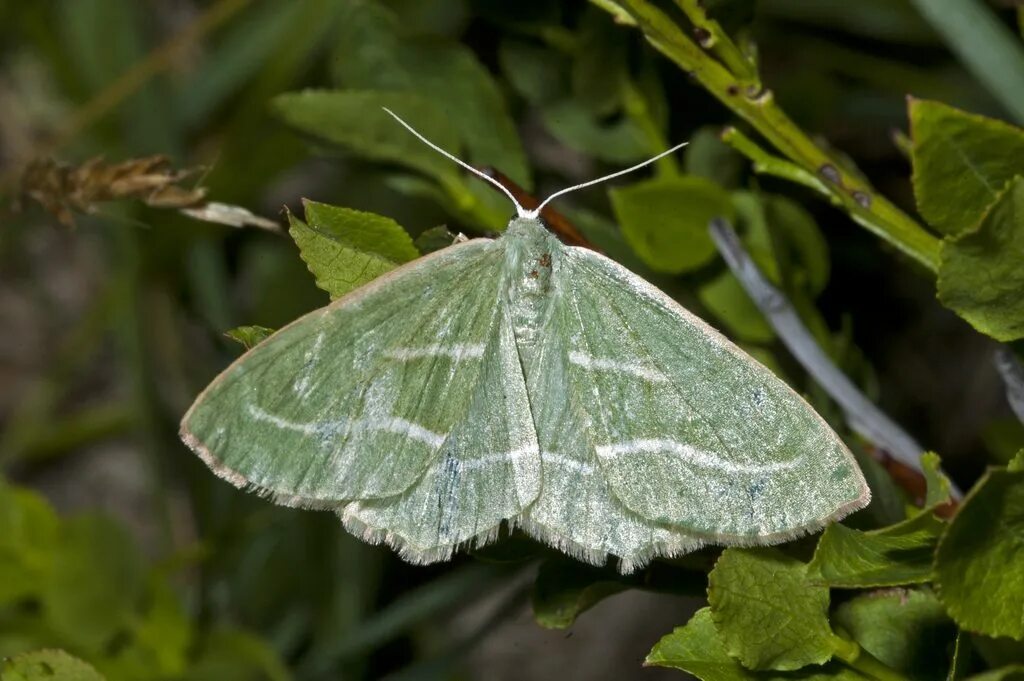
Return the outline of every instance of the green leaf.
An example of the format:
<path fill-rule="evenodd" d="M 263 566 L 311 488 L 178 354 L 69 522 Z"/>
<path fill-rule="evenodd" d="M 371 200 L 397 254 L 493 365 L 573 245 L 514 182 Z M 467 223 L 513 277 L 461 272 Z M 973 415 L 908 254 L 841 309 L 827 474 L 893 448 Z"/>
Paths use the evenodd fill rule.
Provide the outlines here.
<path fill-rule="evenodd" d="M 45 618 L 53 630 L 80 649 L 98 652 L 111 642 L 114 636 L 126 630 L 134 620 L 143 595 L 144 573 L 142 557 L 123 527 L 109 519 L 94 515 L 85 515 L 68 520 L 64 525 L 52 568 L 41 592 Z"/>
<path fill-rule="evenodd" d="M 721 322 L 735 339 L 752 343 L 768 343 L 776 337 L 774 331 L 737 279 L 729 270 L 725 270 L 698 289 L 698 296 L 703 305 Z"/>
<path fill-rule="evenodd" d="M 1000 341 L 1009 341 L 1024 337 L 1024 268 L 1020 265 L 1024 257 L 1024 176 L 1013 179 L 975 229 L 942 242 L 938 278 L 938 296 L 942 303 L 955 311 L 978 330 Z"/>
<path fill-rule="evenodd" d="M 1024 449 L 1021 449 L 1009 462 L 1007 465 L 1007 469 L 1012 472 L 1019 472 L 1024 471 Z"/>
<path fill-rule="evenodd" d="M 715 247 L 708 233 L 708 225 L 714 217 L 734 218 L 735 212 L 728 193 L 708 179 L 691 177 L 658 178 L 611 190 L 610 194 L 615 214 L 626 240 L 643 261 L 657 272 L 675 274 L 691 271 L 708 262 L 715 254 Z"/>
<path fill-rule="evenodd" d="M 808 567 L 808 579 L 837 588 L 860 588 L 922 583 L 931 580 L 933 555 L 945 524 L 930 513 L 925 513 L 892 526 L 872 531 L 860 531 L 837 524 L 830 525 L 821 537 L 812 560 Z"/>
<path fill-rule="evenodd" d="M 749 669 L 795 670 L 811 664 L 821 664 L 829 660 L 839 644 L 828 623 L 829 588 L 814 583 L 808 578 L 806 565 L 774 548 L 743 549 L 729 548 L 724 551 L 709 575 L 708 597 L 715 626 L 725 642 L 727 651 Z"/>
<path fill-rule="evenodd" d="M 532 43 L 514 39 L 505 38 L 498 47 L 498 59 L 504 77 L 515 92 L 529 102 L 536 105 L 545 105 L 563 96 L 568 86 L 567 61 L 562 54 L 554 50 Z"/>
<path fill-rule="evenodd" d="M 1024 171 L 1024 130 L 997 120 L 967 113 L 941 103 L 911 98 L 909 108 L 912 139 L 913 185 L 918 207 L 923 217 L 940 232 L 949 235 L 959 235 L 977 224 L 979 218 L 996 199 L 1010 179 Z"/>
<path fill-rule="evenodd" d="M 744 159 L 733 148 L 722 141 L 719 134 L 719 129 L 706 126 L 697 130 L 690 138 L 684 154 L 684 169 L 687 174 L 706 178 L 723 187 L 733 188 L 738 185 L 745 166 Z"/>
<path fill-rule="evenodd" d="M 1024 572 L 1019 567 L 1024 564 L 1024 472 L 1001 469 L 990 469 L 969 493 L 940 541 L 935 560 L 936 584 L 940 598 L 956 622 L 963 628 L 991 636 L 1006 636 L 1024 640 Z"/>
<path fill-rule="evenodd" d="M 403 35 L 402 18 L 379 3 L 349 3 L 340 21 L 340 28 L 331 62 L 335 82 L 346 89 L 404 91 L 431 101 L 441 110 L 468 153 L 468 161 L 474 165 L 492 165 L 527 189 L 531 186 L 530 174 L 514 122 L 509 113 L 501 91 L 491 74 L 479 61 L 473 51 L 457 42 Z M 441 144 L 422 129 L 419 120 L 396 111 L 434 142 Z"/>
<path fill-rule="evenodd" d="M 545 127 L 559 141 L 570 148 L 610 163 L 623 164 L 636 162 L 652 155 L 649 141 L 643 130 L 632 118 L 624 117 L 612 123 L 602 122 L 580 103 L 571 99 L 563 99 L 547 105 L 542 112 Z"/>
<path fill-rule="evenodd" d="M 925 681 L 945 678 L 949 663 L 944 652 L 954 643 L 957 629 L 931 591 L 897 589 L 860 595 L 842 604 L 833 615 L 833 623 L 852 636 L 862 648 L 888 667 L 905 675 L 908 679 Z"/>
<path fill-rule="evenodd" d="M 202 643 L 197 661 L 181 679 L 185 681 L 289 681 L 292 677 L 276 652 L 262 639 L 243 631 L 232 629 L 219 629 L 210 633 Z"/>
<path fill-rule="evenodd" d="M 541 564 L 534 586 L 532 598 L 534 617 L 538 624 L 549 629 L 564 629 L 570 627 L 579 615 L 603 599 L 625 590 L 627 586 L 615 573 L 559 558 L 552 558 Z"/>
<path fill-rule="evenodd" d="M 823 291 L 829 280 L 831 262 L 827 243 L 813 217 L 798 203 L 786 197 L 770 195 L 766 197 L 765 204 L 766 220 L 773 234 L 777 235 L 773 242 L 773 250 L 780 269 L 793 279 L 795 284 L 815 297 Z"/>
<path fill-rule="evenodd" d="M 394 221 L 385 216 L 304 200 L 306 223 L 289 214 L 290 232 L 300 250 L 300 255 L 316 279 L 317 285 L 328 293 L 335 299 L 389 271 L 400 264 L 415 259 L 419 254 L 408 234 Z"/>
<path fill-rule="evenodd" d="M 447 114 L 425 97 L 406 93 L 355 91 L 308 90 L 276 96 L 272 101 L 272 109 L 284 122 L 300 131 L 341 146 L 367 159 L 400 164 L 439 179 L 457 177 L 457 167 L 418 140 L 383 110 L 385 106 L 414 124 L 417 130 L 442 148 L 457 154 L 460 150 L 458 135 Z"/>
<path fill-rule="evenodd" d="M 104 662 L 103 669 L 107 676 L 117 679 L 142 679 L 154 676 L 176 678 L 185 672 L 189 662 L 189 655 L 193 639 L 193 629 L 176 595 L 162 574 L 151 574 L 149 590 L 146 596 L 147 606 L 134 627 L 130 644 L 120 648 L 112 660 Z"/>
<path fill-rule="evenodd" d="M 614 25 L 604 14 L 595 8 L 587 7 L 582 16 L 574 45 L 574 56 L 571 69 L 572 98 L 599 116 L 610 116 L 618 111 L 629 83 L 627 34 Z"/>
<path fill-rule="evenodd" d="M 271 335 L 275 330 L 267 327 L 256 325 L 249 325 L 247 326 L 240 326 L 225 332 L 224 335 L 242 345 L 246 350 L 250 349 Z"/>
<path fill-rule="evenodd" d="M 926 483 L 926 493 L 922 513 L 937 506 L 948 503 L 951 499 L 951 486 L 949 480 L 941 469 L 941 460 L 937 453 L 931 452 L 925 452 L 921 458 L 922 468 Z"/>
<path fill-rule="evenodd" d="M 440 225 L 423 231 L 415 240 L 414 244 L 418 251 L 423 254 L 427 254 L 450 246 L 455 242 L 457 235 L 452 233 L 445 225 Z"/>
<path fill-rule="evenodd" d="M 968 677 L 967 681 L 1024 681 L 1024 665 L 1016 664 L 985 672 Z"/>
<path fill-rule="evenodd" d="M 673 668 L 690 673 L 703 681 L 773 681 L 787 679 L 799 679 L 803 681 L 862 681 L 862 677 L 851 669 L 838 663 L 830 663 L 821 667 L 809 667 L 796 674 L 761 672 L 753 672 L 746 669 L 734 658 L 730 656 L 725 642 L 716 630 L 710 608 L 703 608 L 695 613 L 688 623 L 662 638 L 653 648 L 645 660 L 645 665 Z"/>
<path fill-rule="evenodd" d="M 22 654 L 5 661 L 0 672 L 0 681 L 103 681 L 104 677 L 86 662 L 72 656 L 63 650 L 47 649 Z"/>
<path fill-rule="evenodd" d="M 59 521 L 54 511 L 40 495 L 31 491 L 19 489 L 0 480 L 0 605 L 39 592 L 45 577 L 53 565 L 54 556 L 58 543 Z"/>

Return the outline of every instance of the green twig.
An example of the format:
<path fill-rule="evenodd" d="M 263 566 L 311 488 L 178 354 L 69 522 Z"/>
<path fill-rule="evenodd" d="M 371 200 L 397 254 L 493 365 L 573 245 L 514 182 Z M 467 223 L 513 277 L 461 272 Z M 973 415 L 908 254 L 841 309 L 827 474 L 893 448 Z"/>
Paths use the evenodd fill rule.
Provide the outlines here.
<path fill-rule="evenodd" d="M 760 87 L 760 78 L 754 65 L 722 28 L 720 24 L 709 15 L 701 0 L 675 0 L 677 6 L 683 11 L 694 26 L 694 35 L 699 45 L 713 54 L 740 80 L 745 82 L 747 87 L 757 91 Z"/>
<path fill-rule="evenodd" d="M 908 677 L 889 667 L 867 652 L 855 642 L 845 638 L 837 637 L 835 648 L 834 657 L 866 677 L 876 681 L 908 681 Z"/>
<path fill-rule="evenodd" d="M 750 124 L 784 156 L 796 165 L 819 179 L 833 199 L 859 223 L 932 271 L 937 269 L 939 241 L 915 221 L 846 168 L 844 162 L 832 157 L 812 141 L 775 102 L 772 91 L 761 88 L 749 89 L 741 76 L 732 72 L 727 65 L 715 59 L 687 37 L 680 27 L 661 11 L 644 0 L 615 0 L 620 8 L 630 14 L 652 45 L 698 81 L 712 94 Z M 607 9 L 605 1 L 597 4 Z"/>
<path fill-rule="evenodd" d="M 752 167 L 755 172 L 774 176 L 808 187 L 831 199 L 832 193 L 822 180 L 815 175 L 796 164 L 769 153 L 740 131 L 732 126 L 728 126 L 722 131 L 720 138 L 753 162 Z"/>

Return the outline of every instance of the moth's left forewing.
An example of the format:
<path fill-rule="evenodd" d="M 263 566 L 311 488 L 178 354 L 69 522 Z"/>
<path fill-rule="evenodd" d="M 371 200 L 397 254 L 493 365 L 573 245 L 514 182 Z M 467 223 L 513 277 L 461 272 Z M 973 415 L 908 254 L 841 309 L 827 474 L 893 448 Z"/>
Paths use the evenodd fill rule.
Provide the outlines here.
<path fill-rule="evenodd" d="M 639 515 L 721 543 L 754 544 L 782 541 L 818 528 L 868 504 L 869 489 L 850 451 L 814 410 L 781 380 L 662 292 L 613 261 L 585 249 L 568 248 L 565 255 L 563 283 L 569 319 L 571 379 L 590 398 L 589 417 L 597 458 L 617 499 Z"/>

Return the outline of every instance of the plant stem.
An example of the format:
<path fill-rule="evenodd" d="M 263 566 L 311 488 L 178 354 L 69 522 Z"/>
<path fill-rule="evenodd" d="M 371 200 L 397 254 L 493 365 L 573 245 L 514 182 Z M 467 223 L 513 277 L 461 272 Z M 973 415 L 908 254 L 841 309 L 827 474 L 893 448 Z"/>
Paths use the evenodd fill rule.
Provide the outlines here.
<path fill-rule="evenodd" d="M 837 636 L 834 657 L 866 677 L 878 681 L 909 681 L 908 677 L 890 668 L 866 651 L 854 641 Z"/>
<path fill-rule="evenodd" d="M 686 15 L 694 26 L 694 34 L 700 46 L 710 51 L 739 79 L 756 89 L 760 89 L 760 78 L 753 63 L 742 52 L 717 21 L 711 18 L 700 0 L 675 0 L 676 4 Z"/>
<path fill-rule="evenodd" d="M 748 81 L 730 71 L 726 64 L 716 60 L 685 35 L 678 25 L 658 9 L 644 0 L 615 0 L 620 8 L 629 13 L 651 44 L 699 82 L 712 94 L 750 124 L 787 158 L 808 173 L 818 178 L 833 200 L 850 214 L 855 221 L 885 240 L 933 272 L 937 270 L 938 254 L 938 240 L 884 197 L 878 194 L 854 173 L 845 168 L 845 164 L 816 145 L 788 116 L 776 103 L 772 92 Z M 607 2 L 595 3 L 607 10 Z"/>
<path fill-rule="evenodd" d="M 753 168 L 755 172 L 779 177 L 808 187 L 831 199 L 832 194 L 826 185 L 815 175 L 796 164 L 769 153 L 740 131 L 732 126 L 727 126 L 720 135 L 721 140 L 734 148 L 753 162 Z"/>

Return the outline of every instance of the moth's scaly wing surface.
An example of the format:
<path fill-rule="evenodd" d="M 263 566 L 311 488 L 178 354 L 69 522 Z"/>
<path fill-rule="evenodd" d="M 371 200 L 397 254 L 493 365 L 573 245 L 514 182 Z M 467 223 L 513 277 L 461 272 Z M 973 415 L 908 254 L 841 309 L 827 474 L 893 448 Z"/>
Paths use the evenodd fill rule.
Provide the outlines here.
<path fill-rule="evenodd" d="M 657 524 L 633 512 L 613 496 L 597 459 L 587 425 L 587 404 L 592 406 L 590 394 L 578 392 L 570 377 L 569 353 L 567 340 L 568 308 L 557 301 L 539 336 L 541 340 L 530 355 L 526 368 L 528 388 L 541 450 L 542 490 L 537 500 L 518 521 L 519 526 L 530 535 L 584 561 L 597 565 L 605 563 L 608 555 L 619 557 L 619 570 L 628 574 L 654 557 L 685 554 L 700 547 L 704 542 L 668 527 Z"/>
<path fill-rule="evenodd" d="M 566 248 L 558 278 L 566 327 L 569 392 L 583 397 L 589 434 L 598 460 L 614 496 L 642 517 L 718 543 L 762 544 L 788 540 L 865 506 L 870 497 L 867 485 L 850 452 L 823 420 L 788 386 L 662 292 L 609 259 L 581 248 Z"/>
<path fill-rule="evenodd" d="M 483 544 L 495 539 L 502 521 L 516 516 L 538 497 L 541 484 L 539 450 L 521 366 L 506 306 L 492 300 L 487 302 L 498 311 L 497 328 L 483 352 L 480 373 L 462 420 L 454 424 L 440 456 L 431 461 L 422 477 L 402 495 L 385 499 L 352 502 L 338 512 L 347 528 L 369 542 L 386 542 L 398 550 L 404 559 L 418 564 L 448 559 L 459 543 Z"/>
<path fill-rule="evenodd" d="M 481 239 L 453 246 L 403 266 L 279 331 L 227 368 L 200 396 L 182 421 L 182 438 L 220 475 L 237 485 L 253 487 L 285 504 L 336 507 L 343 501 L 401 495 L 415 483 L 433 461 L 442 460 L 453 447 L 465 447 L 462 437 L 450 439 L 448 434 L 467 418 L 490 351 L 500 338 L 499 294 L 504 251 L 502 243 Z"/>

